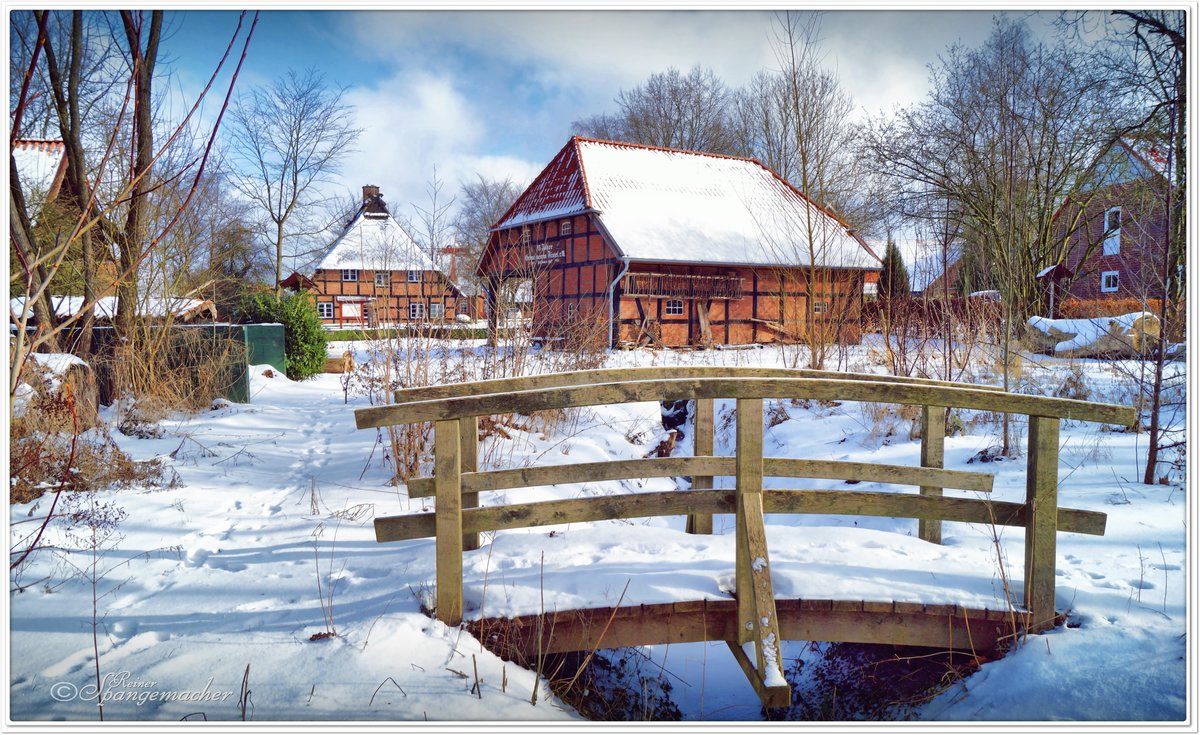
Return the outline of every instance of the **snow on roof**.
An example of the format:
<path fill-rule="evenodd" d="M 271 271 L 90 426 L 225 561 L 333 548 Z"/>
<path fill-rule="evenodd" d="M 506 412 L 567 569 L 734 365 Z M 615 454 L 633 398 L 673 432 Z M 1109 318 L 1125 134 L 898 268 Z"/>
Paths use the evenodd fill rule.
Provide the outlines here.
<path fill-rule="evenodd" d="M 143 297 L 138 313 L 143 317 L 162 318 L 169 314 L 176 317 L 189 317 L 207 309 L 216 310 L 210 300 L 174 297 Z M 50 296 L 56 315 L 62 318 L 73 316 L 82 308 L 85 299 L 81 296 Z M 93 314 L 100 319 L 114 319 L 119 299 L 115 296 L 99 298 L 93 306 Z M 13 314 L 22 315 L 25 309 L 26 301 L 24 297 L 10 298 L 10 309 Z"/>
<path fill-rule="evenodd" d="M 28 139 L 15 141 L 12 151 L 23 193 L 26 198 L 30 216 L 34 219 L 47 198 L 54 195 L 61 183 L 65 168 L 65 144 L 60 140 L 39 140 Z"/>
<path fill-rule="evenodd" d="M 631 260 L 659 262 L 700 262 L 739 265 L 819 265 L 829 267 L 879 268 L 879 259 L 840 219 L 813 202 L 756 160 L 574 137 L 496 225 L 495 229 L 506 229 L 539 220 L 595 210 L 615 245 Z"/>
<path fill-rule="evenodd" d="M 390 214 L 361 207 L 356 216 L 333 243 L 317 265 L 317 269 L 339 270 L 344 269 L 402 271 L 420 271 L 437 270 L 429 255 L 422 251 Z"/>

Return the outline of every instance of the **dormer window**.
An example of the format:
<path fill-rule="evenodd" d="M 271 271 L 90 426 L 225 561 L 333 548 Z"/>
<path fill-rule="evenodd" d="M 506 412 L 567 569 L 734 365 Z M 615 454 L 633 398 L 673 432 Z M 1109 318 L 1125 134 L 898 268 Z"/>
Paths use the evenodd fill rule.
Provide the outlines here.
<path fill-rule="evenodd" d="M 341 269 L 341 280 L 344 282 L 357 282 L 359 279 L 359 271 L 356 269 Z"/>
<path fill-rule="evenodd" d="M 1120 207 L 1114 207 L 1105 210 L 1105 235 L 1103 243 L 1103 255 L 1118 255 L 1120 252 L 1120 242 L 1122 215 Z"/>

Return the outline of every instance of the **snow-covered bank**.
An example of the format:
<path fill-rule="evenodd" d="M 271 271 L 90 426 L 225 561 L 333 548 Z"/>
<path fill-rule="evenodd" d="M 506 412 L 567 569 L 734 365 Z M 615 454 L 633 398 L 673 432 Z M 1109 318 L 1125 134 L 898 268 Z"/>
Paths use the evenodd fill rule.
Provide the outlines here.
<path fill-rule="evenodd" d="M 165 456 L 180 481 L 167 491 L 97 494 L 129 513 L 101 558 L 99 643 L 101 672 L 128 677 L 110 680 L 109 691 L 230 693 L 223 701 L 108 701 L 105 719 L 175 720 L 198 711 L 211 720 L 242 718 L 237 703 L 248 664 L 252 719 L 523 720 L 578 717 L 543 691 L 531 706 L 535 675 L 500 661 L 463 630 L 450 630 L 421 614 L 418 601 L 434 583 L 432 540 L 377 545 L 371 523 L 375 516 L 421 511 L 432 505 L 388 484 L 375 431 L 356 431 L 351 410 L 364 399 L 344 396 L 337 375 L 295 383 L 254 370 L 251 402 L 165 423 L 163 439 L 117 438 L 136 457 Z M 1105 537 L 1059 534 L 1057 607 L 1071 610 L 1072 626 L 1038 636 L 921 709 L 923 717 L 942 720 L 1180 720 L 1186 715 L 1188 581 L 1186 548 L 1188 507 L 1181 487 L 1137 485 L 1141 437 L 1063 422 L 1059 504 L 1109 514 Z M 733 572 L 732 519 L 716 518 L 717 536 L 684 535 L 682 518 L 657 518 L 489 534 L 463 561 L 468 616 L 522 614 L 551 609 L 612 605 L 629 582 L 623 605 L 727 596 Z M 948 523 L 941 547 L 917 541 L 915 520 L 772 515 L 767 522 L 776 595 L 948 602 L 994 608 L 1004 604 L 1002 577 L 1019 580 L 1024 551 L 1019 529 L 1001 532 L 1002 576 L 990 527 Z M 24 590 L 10 595 L 10 702 L 13 720 L 93 720 L 97 712 L 85 689 L 93 681 L 91 585 L 72 566 L 88 569 L 90 549 L 56 530 L 60 551 L 42 552 L 14 583 Z M 588 408 L 552 433 L 512 429 L 509 440 L 489 439 L 481 454 L 504 466 L 576 463 L 643 456 L 658 435 L 659 405 L 646 403 Z M 857 404 L 785 406 L 764 440 L 768 455 L 919 464 L 919 442 L 908 440 L 906 427 Z M 758 719 L 758 700 L 723 645 L 692 644 L 647 650 L 670 673 L 676 702 L 691 719 Z M 516 489 L 483 497 L 487 504 L 674 489 L 674 479 Z M 692 353 L 614 352 L 608 364 L 783 364 L 780 350 Z M 995 443 L 994 426 L 980 423 L 946 444 L 946 468 L 981 470 L 966 460 Z M 996 473 L 995 500 L 1024 500 L 1024 461 L 1004 461 L 981 468 Z M 1116 400 L 1121 387 L 1102 364 L 1080 361 L 1098 400 Z M 1047 358 L 1026 373 L 1055 386 L 1072 366 Z M 45 509 L 13 506 L 12 524 Z M 789 487 L 829 487 L 839 483 L 791 480 Z M 716 451 L 731 454 L 732 436 L 720 435 Z M 909 491 L 862 482 L 855 490 Z M 477 666 L 483 698 L 472 693 Z M 795 657 L 801 644 L 788 644 L 782 654 Z M 310 641 L 333 627 L 338 636 Z"/>

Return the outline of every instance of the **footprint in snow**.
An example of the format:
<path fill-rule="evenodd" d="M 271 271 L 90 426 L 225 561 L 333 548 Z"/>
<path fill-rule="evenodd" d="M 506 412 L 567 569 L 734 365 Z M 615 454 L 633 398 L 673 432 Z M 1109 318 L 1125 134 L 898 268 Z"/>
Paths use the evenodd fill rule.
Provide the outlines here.
<path fill-rule="evenodd" d="M 200 547 L 193 547 L 188 550 L 185 559 L 187 566 L 193 568 L 197 568 L 204 565 L 213 552 L 211 549 Z"/>

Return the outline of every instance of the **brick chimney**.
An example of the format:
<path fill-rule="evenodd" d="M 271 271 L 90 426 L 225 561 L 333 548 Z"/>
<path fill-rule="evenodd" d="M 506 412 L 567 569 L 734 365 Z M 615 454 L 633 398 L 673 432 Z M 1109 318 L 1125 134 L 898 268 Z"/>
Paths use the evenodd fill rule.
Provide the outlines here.
<path fill-rule="evenodd" d="M 366 203 L 380 195 L 379 187 L 375 185 L 363 185 L 362 190 L 363 202 Z"/>

